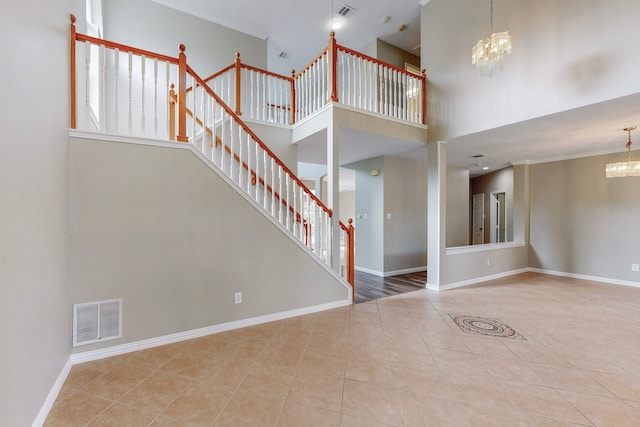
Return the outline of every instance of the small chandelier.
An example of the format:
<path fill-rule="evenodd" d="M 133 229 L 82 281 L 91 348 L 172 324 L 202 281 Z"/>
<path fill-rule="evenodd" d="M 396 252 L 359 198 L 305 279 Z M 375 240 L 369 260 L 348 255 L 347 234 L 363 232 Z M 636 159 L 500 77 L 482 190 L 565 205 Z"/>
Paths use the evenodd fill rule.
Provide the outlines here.
<path fill-rule="evenodd" d="M 498 33 L 493 33 L 493 0 L 490 0 L 490 34 L 488 38 L 479 40 L 476 45 L 472 48 L 472 64 L 481 69 L 483 74 L 492 76 L 494 72 L 502 71 L 503 67 L 503 59 L 505 54 L 510 54 L 512 49 L 511 44 L 511 37 L 507 31 Z"/>
<path fill-rule="evenodd" d="M 629 127 L 622 129 L 628 133 L 628 141 L 626 146 L 628 153 L 627 161 L 611 163 L 606 164 L 606 177 L 608 178 L 625 177 L 640 176 L 640 161 L 633 161 L 631 155 L 631 146 L 632 142 L 630 136 L 632 130 L 637 129 L 635 126 Z"/>

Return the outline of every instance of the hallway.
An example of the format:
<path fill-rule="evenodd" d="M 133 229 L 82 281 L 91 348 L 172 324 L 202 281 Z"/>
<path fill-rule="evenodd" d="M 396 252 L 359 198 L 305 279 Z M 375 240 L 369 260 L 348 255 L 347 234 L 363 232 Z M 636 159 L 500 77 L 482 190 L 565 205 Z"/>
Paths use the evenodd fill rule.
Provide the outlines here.
<path fill-rule="evenodd" d="M 355 271 L 355 304 L 413 291 L 425 288 L 427 271 L 386 277 L 382 277 L 359 271 Z"/>

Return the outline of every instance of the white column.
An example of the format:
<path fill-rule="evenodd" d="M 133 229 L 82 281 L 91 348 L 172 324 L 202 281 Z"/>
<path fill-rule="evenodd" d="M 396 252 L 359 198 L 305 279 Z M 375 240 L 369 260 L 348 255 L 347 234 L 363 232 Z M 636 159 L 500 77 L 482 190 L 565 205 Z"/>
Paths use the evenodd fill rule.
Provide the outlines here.
<path fill-rule="evenodd" d="M 327 203 L 333 214 L 331 222 L 330 259 L 330 265 L 335 271 L 339 273 L 340 263 L 340 248 L 339 205 L 339 143 L 338 132 L 334 123 L 334 118 L 332 113 L 327 129 L 327 178 L 328 182 L 327 189 Z"/>
<path fill-rule="evenodd" d="M 444 255 L 446 236 L 446 223 L 445 219 L 446 195 L 446 142 L 440 141 L 427 143 L 428 178 L 427 183 L 427 261 L 428 266 L 427 279 L 427 289 L 439 290 L 441 279 L 440 274 L 441 268 L 441 259 Z"/>

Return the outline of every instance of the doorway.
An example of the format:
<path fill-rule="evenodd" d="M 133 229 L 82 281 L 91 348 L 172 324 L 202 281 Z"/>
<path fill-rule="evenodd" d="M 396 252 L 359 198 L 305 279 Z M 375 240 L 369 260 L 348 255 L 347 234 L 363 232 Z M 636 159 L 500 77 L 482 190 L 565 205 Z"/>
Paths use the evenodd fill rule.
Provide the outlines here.
<path fill-rule="evenodd" d="M 491 192 L 491 209 L 490 218 L 491 222 L 490 235 L 490 239 L 491 243 L 501 243 L 506 242 L 506 199 L 505 192 Z"/>

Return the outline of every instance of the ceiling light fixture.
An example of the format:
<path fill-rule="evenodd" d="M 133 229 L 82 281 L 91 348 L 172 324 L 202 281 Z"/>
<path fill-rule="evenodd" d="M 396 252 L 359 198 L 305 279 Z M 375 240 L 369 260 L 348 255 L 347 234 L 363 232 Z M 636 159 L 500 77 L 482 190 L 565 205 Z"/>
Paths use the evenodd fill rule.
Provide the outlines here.
<path fill-rule="evenodd" d="M 511 37 L 507 31 L 498 33 L 493 33 L 493 0 L 490 0 L 490 34 L 488 38 L 479 40 L 476 45 L 472 48 L 472 63 L 482 70 L 483 74 L 491 76 L 497 71 L 502 71 L 503 67 L 503 59 L 505 54 L 510 54 L 512 49 L 511 44 Z"/>
<path fill-rule="evenodd" d="M 632 142 L 630 136 L 631 131 L 637 128 L 634 126 L 622 129 L 628 133 L 628 141 L 626 144 L 628 154 L 627 161 L 610 163 L 606 164 L 605 172 L 607 178 L 627 177 L 640 176 L 640 161 L 633 161 L 631 155 L 631 148 Z"/>

